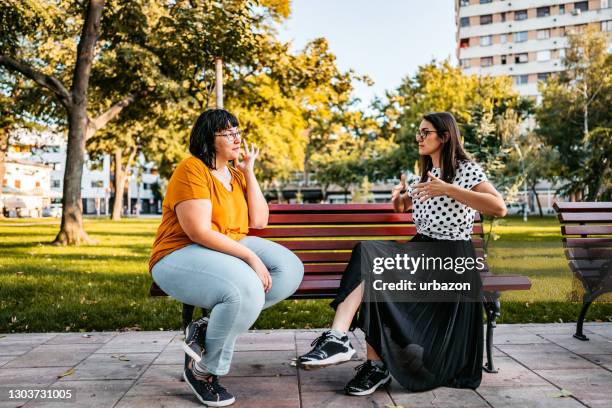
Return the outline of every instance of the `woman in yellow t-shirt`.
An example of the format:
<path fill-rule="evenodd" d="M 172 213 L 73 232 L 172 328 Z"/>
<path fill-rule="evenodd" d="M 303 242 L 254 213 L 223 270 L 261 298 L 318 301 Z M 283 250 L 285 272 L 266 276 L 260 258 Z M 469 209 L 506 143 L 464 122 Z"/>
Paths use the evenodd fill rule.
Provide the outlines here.
<path fill-rule="evenodd" d="M 157 233 L 148 267 L 157 285 L 168 294 L 181 302 L 211 310 L 210 319 L 204 318 L 191 323 L 187 328 L 184 349 L 193 359 L 183 375 L 187 383 L 201 401 L 210 406 L 225 406 L 233 403 L 236 399 L 219 384 L 218 377 L 228 373 L 237 336 L 250 328 L 262 310 L 288 297 L 298 288 L 303 276 L 303 265 L 297 256 L 283 246 L 267 240 L 247 235 L 250 228 L 264 228 L 268 222 L 269 210 L 254 173 L 254 163 L 259 153 L 258 149 L 245 143 L 240 160 L 242 138 L 236 117 L 223 109 L 213 109 L 201 114 L 192 129 L 189 149 L 192 155 L 179 164 L 170 179 L 163 202 L 162 221 Z"/>

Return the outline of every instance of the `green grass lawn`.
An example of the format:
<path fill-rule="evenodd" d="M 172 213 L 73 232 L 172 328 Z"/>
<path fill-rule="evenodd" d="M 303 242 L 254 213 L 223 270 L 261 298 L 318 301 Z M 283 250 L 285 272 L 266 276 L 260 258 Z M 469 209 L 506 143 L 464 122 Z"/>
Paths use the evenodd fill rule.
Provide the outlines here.
<path fill-rule="evenodd" d="M 86 219 L 86 230 L 98 241 L 98 245 L 75 247 L 59 247 L 48 245 L 58 231 L 58 222 L 50 219 L 0 219 L 0 332 L 23 332 L 113 330 L 137 327 L 144 330 L 175 329 L 180 328 L 180 303 L 168 298 L 149 298 L 148 293 L 150 282 L 147 265 L 150 248 L 159 219 L 125 220 L 114 222 L 104 219 Z M 495 230 L 502 237 L 491 243 L 488 262 L 493 272 L 499 274 L 523 274 L 532 278 L 533 286 L 530 291 L 505 292 L 502 297 L 502 314 L 499 321 L 509 323 L 575 321 L 581 304 L 570 300 L 575 287 L 562 250 L 557 219 L 550 217 L 544 219 L 532 218 L 526 225 L 518 218 L 506 218 Z M 323 327 L 329 325 L 333 316 L 328 300 L 302 300 L 298 301 L 285 301 L 262 313 L 254 328 L 302 328 Z M 612 321 L 612 302 L 598 302 L 589 311 L 588 320 Z"/>

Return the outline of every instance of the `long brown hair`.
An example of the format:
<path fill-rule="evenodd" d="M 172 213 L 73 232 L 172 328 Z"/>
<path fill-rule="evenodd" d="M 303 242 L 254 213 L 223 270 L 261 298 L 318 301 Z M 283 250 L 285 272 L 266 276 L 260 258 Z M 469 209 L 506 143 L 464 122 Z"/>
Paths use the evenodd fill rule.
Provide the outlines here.
<path fill-rule="evenodd" d="M 442 149 L 440 153 L 440 178 L 447 183 L 452 183 L 460 160 L 471 160 L 470 156 L 464 151 L 460 138 L 460 132 L 456 121 L 453 115 L 448 112 L 435 112 L 424 115 L 422 119 L 431 123 L 437 132 L 437 134 L 443 141 Z M 421 173 L 420 182 L 425 182 L 429 178 L 427 173 L 433 169 L 433 163 L 430 155 L 421 155 L 419 159 L 419 165 Z"/>

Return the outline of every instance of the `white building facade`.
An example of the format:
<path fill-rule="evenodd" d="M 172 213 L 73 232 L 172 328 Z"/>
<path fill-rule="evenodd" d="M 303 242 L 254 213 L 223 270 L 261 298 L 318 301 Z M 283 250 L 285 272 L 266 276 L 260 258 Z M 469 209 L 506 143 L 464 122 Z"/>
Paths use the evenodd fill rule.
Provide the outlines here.
<path fill-rule="evenodd" d="M 457 58 L 464 73 L 496 76 L 507 75 L 511 76 L 519 93 L 524 96 L 539 98 L 538 82 L 546 79 L 550 74 L 563 71 L 563 59 L 567 42 L 566 33 L 583 30 L 589 24 L 600 30 L 612 33 L 612 0 L 567 1 L 559 0 L 455 0 L 457 35 Z"/>

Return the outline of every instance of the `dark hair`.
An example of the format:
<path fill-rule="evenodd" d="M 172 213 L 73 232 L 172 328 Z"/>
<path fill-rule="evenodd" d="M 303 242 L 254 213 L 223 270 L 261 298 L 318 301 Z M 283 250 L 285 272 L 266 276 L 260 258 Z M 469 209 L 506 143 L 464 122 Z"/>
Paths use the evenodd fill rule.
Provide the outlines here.
<path fill-rule="evenodd" d="M 452 183 L 455 176 L 455 172 L 461 160 L 470 160 L 469 156 L 464 150 L 460 138 L 460 132 L 456 121 L 453 115 L 448 112 L 437 112 L 424 115 L 422 119 L 431 123 L 437 132 L 438 137 L 442 139 L 443 143 L 440 155 L 440 178 L 447 183 Z M 426 182 L 428 177 L 427 173 L 433 168 L 431 156 L 427 155 L 421 155 L 419 161 L 419 165 L 421 172 L 421 177 L 420 182 Z"/>
<path fill-rule="evenodd" d="M 190 153 L 201 160 L 210 169 L 215 170 L 215 160 L 216 154 L 214 146 L 215 138 L 215 133 L 220 132 L 229 128 L 238 126 L 238 120 L 233 114 L 223 109 L 208 109 L 199 116 L 194 125 L 191 131 L 189 147 Z"/>

